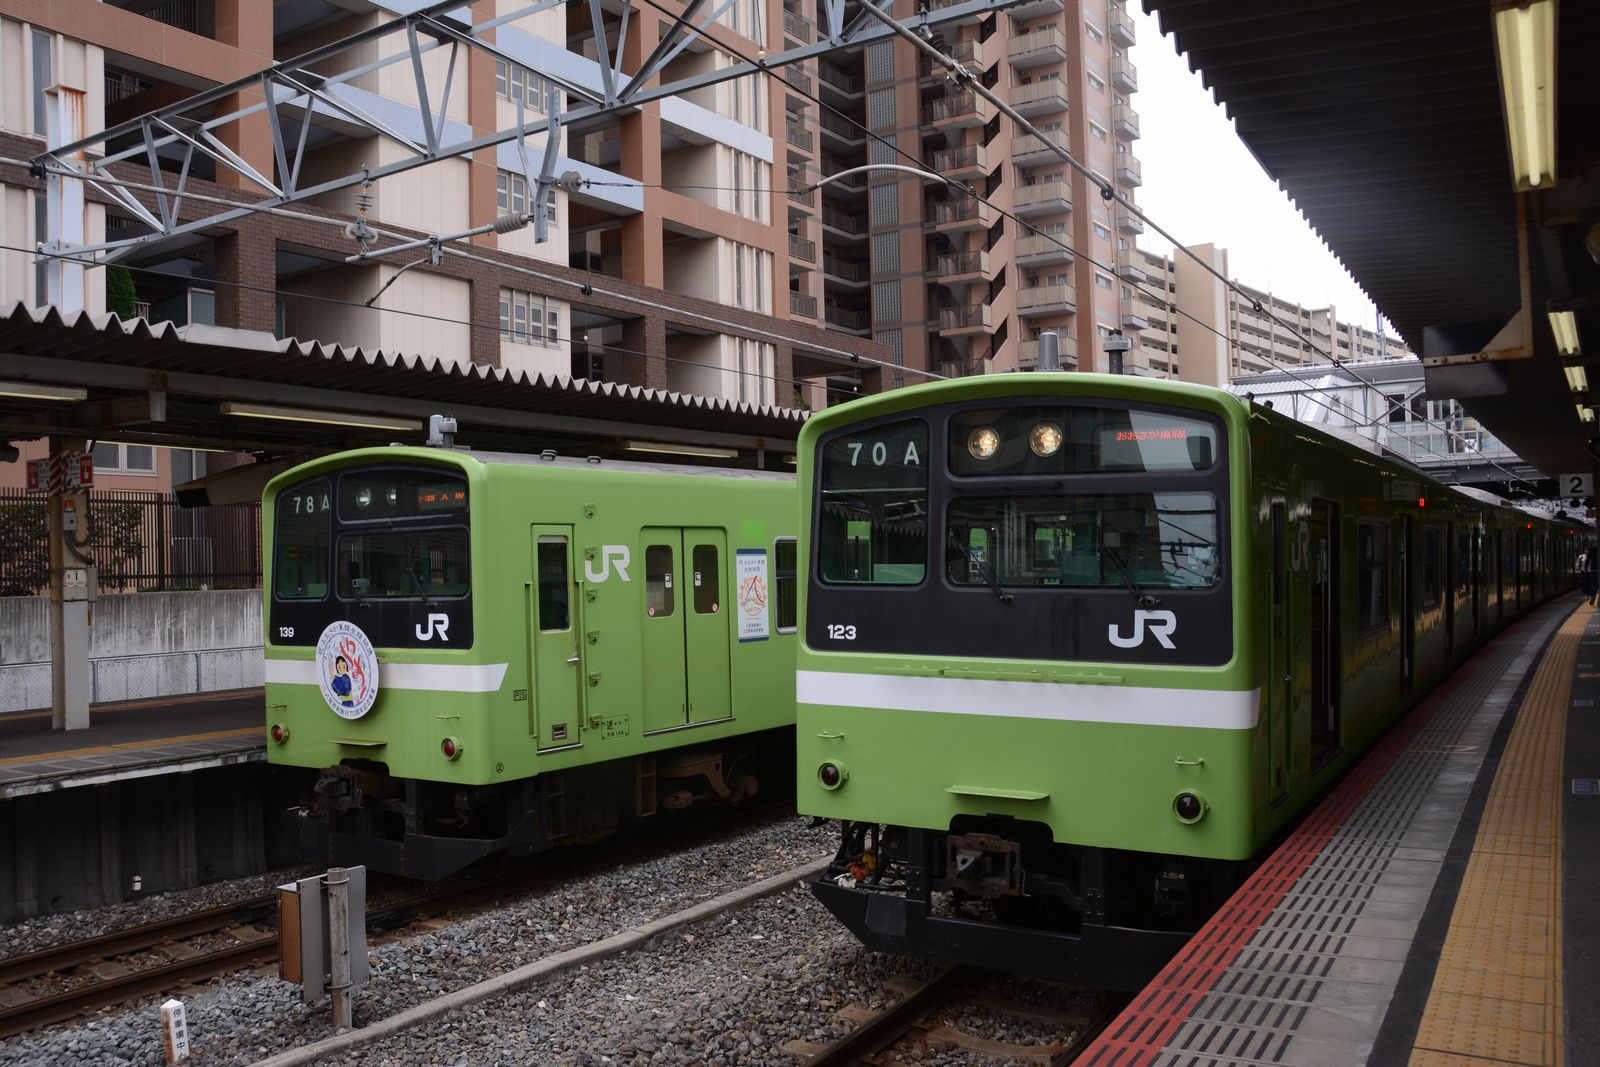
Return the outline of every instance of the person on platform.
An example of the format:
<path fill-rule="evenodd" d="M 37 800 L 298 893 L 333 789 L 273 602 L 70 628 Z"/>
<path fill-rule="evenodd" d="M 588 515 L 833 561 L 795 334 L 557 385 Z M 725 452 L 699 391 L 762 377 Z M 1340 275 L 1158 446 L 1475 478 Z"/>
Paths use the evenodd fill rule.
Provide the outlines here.
<path fill-rule="evenodd" d="M 1581 580 L 1581 591 L 1590 605 L 1595 604 L 1597 592 L 1600 588 L 1597 584 L 1597 579 L 1600 579 L 1600 552 L 1592 542 L 1580 556 L 1579 565 Z"/>

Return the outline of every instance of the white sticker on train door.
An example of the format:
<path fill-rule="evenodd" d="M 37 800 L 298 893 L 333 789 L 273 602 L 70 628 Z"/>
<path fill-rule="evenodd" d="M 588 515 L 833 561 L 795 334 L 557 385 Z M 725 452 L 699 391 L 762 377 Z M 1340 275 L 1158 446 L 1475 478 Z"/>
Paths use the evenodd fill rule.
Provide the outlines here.
<path fill-rule="evenodd" d="M 769 635 L 769 590 L 767 553 L 765 549 L 737 549 L 736 555 L 735 579 L 736 583 L 736 602 L 738 606 L 738 640 L 742 642 L 766 640 Z"/>

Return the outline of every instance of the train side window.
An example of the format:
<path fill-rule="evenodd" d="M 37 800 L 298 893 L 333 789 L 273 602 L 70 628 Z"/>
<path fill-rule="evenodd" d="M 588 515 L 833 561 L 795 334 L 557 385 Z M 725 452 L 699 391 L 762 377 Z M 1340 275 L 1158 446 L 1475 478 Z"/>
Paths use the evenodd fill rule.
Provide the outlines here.
<path fill-rule="evenodd" d="M 777 633 L 791 633 L 796 631 L 798 614 L 797 591 L 797 541 L 793 538 L 779 538 L 774 543 L 774 585 L 776 616 L 775 625 Z"/>
<path fill-rule="evenodd" d="M 646 573 L 647 614 L 652 617 L 670 617 L 675 611 L 675 598 L 672 573 L 673 549 L 667 545 L 652 545 L 647 547 L 645 555 Z"/>
<path fill-rule="evenodd" d="M 1388 565 L 1389 541 L 1387 524 L 1375 522 L 1360 522 L 1357 526 L 1357 578 L 1358 590 L 1357 631 L 1365 631 L 1385 626 L 1389 621 L 1389 580 Z"/>
<path fill-rule="evenodd" d="M 1274 636 L 1282 638 L 1284 630 L 1284 610 L 1286 578 L 1284 552 L 1285 518 L 1285 504 L 1281 501 L 1272 503 L 1271 514 L 1272 538 L 1272 603 Z"/>
<path fill-rule="evenodd" d="M 710 614 L 720 611 L 720 575 L 718 551 L 715 545 L 696 545 L 693 550 L 692 560 L 693 570 L 693 597 L 694 611 L 699 614 Z"/>
<path fill-rule="evenodd" d="M 1444 566 L 1442 532 L 1437 526 L 1425 526 L 1423 530 L 1422 561 L 1423 570 L 1422 579 L 1422 607 L 1427 608 L 1437 607 L 1441 599 L 1441 574 Z"/>
<path fill-rule="evenodd" d="M 540 538 L 537 547 L 537 562 L 539 629 L 544 632 L 564 631 L 570 627 L 568 560 L 567 543 L 565 537 Z"/>

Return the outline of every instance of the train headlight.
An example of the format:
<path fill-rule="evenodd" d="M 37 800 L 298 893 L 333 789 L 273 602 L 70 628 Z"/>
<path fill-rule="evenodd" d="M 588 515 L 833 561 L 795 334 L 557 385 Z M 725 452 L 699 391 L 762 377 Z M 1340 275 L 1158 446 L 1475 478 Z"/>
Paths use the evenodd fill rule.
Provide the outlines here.
<path fill-rule="evenodd" d="M 460 754 L 462 750 L 462 746 L 458 739 L 448 736 L 441 741 L 440 749 L 443 756 L 448 760 L 455 760 Z"/>
<path fill-rule="evenodd" d="M 363 486 L 356 492 L 356 502 L 359 508 L 365 509 L 370 506 L 372 502 L 373 496 L 371 488 L 367 486 Z"/>
<path fill-rule="evenodd" d="M 1060 427 L 1052 422 L 1042 422 L 1035 425 L 1030 433 L 1029 442 L 1031 450 L 1040 457 L 1049 457 L 1058 452 L 1065 438 Z"/>
<path fill-rule="evenodd" d="M 827 790 L 837 790 L 848 778 L 848 772 L 844 765 L 838 762 L 829 760 L 819 766 L 817 773 L 819 783 Z"/>
<path fill-rule="evenodd" d="M 1192 791 L 1184 791 L 1175 797 L 1173 803 L 1173 812 L 1180 821 L 1186 824 L 1194 824 L 1201 820 L 1208 811 L 1209 806 L 1202 797 Z"/>
<path fill-rule="evenodd" d="M 1000 440 L 998 433 L 991 427 L 982 427 L 972 431 L 969 435 L 967 445 L 970 454 L 976 459 L 983 460 L 989 459 L 998 451 Z"/>
<path fill-rule="evenodd" d="M 280 745 L 286 743 L 290 736 L 290 732 L 289 728 L 281 724 L 274 724 L 270 730 L 271 739 L 276 743 Z"/>

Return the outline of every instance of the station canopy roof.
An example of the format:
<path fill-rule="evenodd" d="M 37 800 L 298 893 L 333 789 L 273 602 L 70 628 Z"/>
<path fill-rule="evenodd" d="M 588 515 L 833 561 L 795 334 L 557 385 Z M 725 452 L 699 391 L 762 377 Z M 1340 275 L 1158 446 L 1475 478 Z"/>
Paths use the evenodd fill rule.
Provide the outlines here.
<path fill-rule="evenodd" d="M 1510 4 L 1476 0 L 1143 0 L 1236 124 L 1240 138 L 1423 360 L 1431 398 L 1455 397 L 1516 452 L 1548 474 L 1589 469 L 1583 446 L 1596 430 L 1582 421 L 1565 375 L 1546 312 L 1575 309 L 1587 360 L 1600 361 L 1600 267 L 1583 241 L 1600 239 L 1600 98 L 1600 4 L 1587 0 L 1546 0 L 1556 5 L 1556 183 L 1521 196 L 1515 191 L 1501 95 L 1493 12 Z"/>
<path fill-rule="evenodd" d="M 14 304 L 0 312 L 0 443 L 51 435 L 283 455 L 308 455 L 396 441 L 421 444 L 433 413 L 457 418 L 461 445 L 488 450 L 614 455 L 753 460 L 764 451 L 766 466 L 784 470 L 783 453 L 792 451 L 805 414 L 794 409 L 736 403 L 683 393 L 518 372 L 214 327 L 159 324 Z"/>

